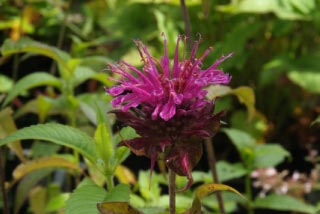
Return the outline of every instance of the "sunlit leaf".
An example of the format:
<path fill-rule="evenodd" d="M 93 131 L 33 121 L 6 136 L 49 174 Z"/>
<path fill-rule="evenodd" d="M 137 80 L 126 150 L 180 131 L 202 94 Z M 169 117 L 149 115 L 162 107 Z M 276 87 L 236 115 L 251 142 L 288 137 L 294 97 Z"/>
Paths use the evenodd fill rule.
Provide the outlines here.
<path fill-rule="evenodd" d="M 10 91 L 13 85 L 14 85 L 13 80 L 4 75 L 0 74 L 0 92 L 6 92 Z"/>
<path fill-rule="evenodd" d="M 97 205 L 98 211 L 99 209 L 100 214 L 143 214 L 142 212 L 134 208 L 127 202 L 106 202 L 102 203 L 98 203 Z"/>
<path fill-rule="evenodd" d="M 246 106 L 248 113 L 248 118 L 250 121 L 253 117 L 255 113 L 255 97 L 253 89 L 249 87 L 243 86 L 233 89 L 231 87 L 222 85 L 215 85 L 208 87 L 208 91 L 207 98 L 211 99 L 215 99 L 215 98 L 224 96 L 229 95 L 234 95 L 238 98 L 239 102 L 244 104 Z"/>
<path fill-rule="evenodd" d="M 273 194 L 267 196 L 263 198 L 258 197 L 254 202 L 254 207 L 257 208 L 269 209 L 281 211 L 288 211 L 306 213 L 316 213 L 316 208 L 310 205 L 308 205 L 303 202 L 292 197 L 288 195 L 279 195 Z"/>
<path fill-rule="evenodd" d="M 236 95 L 240 103 L 243 103 L 246 107 L 248 111 L 248 118 L 250 121 L 253 117 L 255 112 L 255 96 L 252 88 L 244 86 L 233 89 L 232 89 L 230 93 Z"/>
<path fill-rule="evenodd" d="M 58 214 L 59 212 L 57 213 L 58 210 L 62 210 L 63 207 L 65 207 L 65 202 L 69 199 L 70 195 L 69 193 L 62 193 L 50 199 L 46 205 L 45 210 L 46 213 L 56 213 Z"/>
<path fill-rule="evenodd" d="M 51 85 L 60 88 L 62 85 L 61 81 L 52 75 L 44 72 L 35 72 L 25 76 L 16 83 L 9 92 L 6 98 L 2 104 L 2 107 L 7 105 L 10 101 L 23 92 L 30 89 L 35 87 Z"/>
<path fill-rule="evenodd" d="M 128 184 L 135 184 L 137 182 L 134 173 L 128 168 L 122 165 L 120 165 L 116 168 L 115 175 L 118 178 L 121 183 Z"/>
<path fill-rule="evenodd" d="M 99 203 L 103 201 L 107 194 L 107 193 L 103 188 L 98 186 L 91 180 L 87 178 L 80 183 L 75 191 L 71 194 L 69 199 L 66 202 L 65 214 L 91 214 L 98 213 L 97 207 L 97 203 Z"/>
<path fill-rule="evenodd" d="M 320 74 L 318 71 L 314 72 L 302 71 L 290 71 L 288 74 L 289 79 L 307 91 L 314 93 L 320 94 Z"/>
<path fill-rule="evenodd" d="M 112 135 L 110 127 L 106 123 L 102 122 L 101 121 L 98 125 L 94 135 L 95 142 L 96 144 L 98 157 L 103 161 L 106 166 L 105 167 L 109 168 L 112 166 L 109 166 L 109 161 L 113 158 L 115 149 L 112 142 Z M 106 170 L 110 170 L 112 169 L 108 169 Z M 111 167 L 114 168 L 114 167 L 115 166 Z"/>
<path fill-rule="evenodd" d="M 12 134 L 1 140 L 0 141 L 0 146 L 6 145 L 8 143 L 18 140 L 23 140 L 32 139 L 48 141 L 61 145 L 69 147 L 74 149 L 83 155 L 93 163 L 95 163 L 96 159 L 96 147 L 93 139 L 85 133 L 79 130 L 69 126 L 59 124 L 49 123 L 47 124 L 41 124 L 35 125 L 18 130 Z"/>
<path fill-rule="evenodd" d="M 29 161 L 28 161 L 19 165 L 15 168 L 13 172 L 13 176 L 15 180 L 19 180 L 20 179 L 26 175 L 34 171 L 47 168 L 55 167 L 60 168 L 64 168 L 74 170 L 81 173 L 83 171 L 82 170 L 78 165 L 63 158 L 57 157 L 45 157 L 37 159 Z"/>

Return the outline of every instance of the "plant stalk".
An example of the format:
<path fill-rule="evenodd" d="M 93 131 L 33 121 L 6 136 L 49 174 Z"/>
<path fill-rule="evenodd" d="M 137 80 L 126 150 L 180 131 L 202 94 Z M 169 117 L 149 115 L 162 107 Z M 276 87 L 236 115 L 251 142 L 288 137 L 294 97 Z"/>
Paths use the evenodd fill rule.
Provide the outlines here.
<path fill-rule="evenodd" d="M 251 183 L 250 174 L 247 174 L 245 178 L 245 188 L 246 196 L 248 200 L 247 206 L 248 214 L 254 214 L 254 210 L 252 206 L 252 194 Z"/>
<path fill-rule="evenodd" d="M 214 183 L 219 183 L 218 174 L 216 168 L 216 161 L 214 148 L 213 146 L 210 138 L 209 138 L 205 140 L 205 144 L 207 153 L 208 162 L 212 175 Z M 225 212 L 224 205 L 221 193 L 222 192 L 218 191 L 217 190 L 216 195 L 219 207 L 220 213 L 224 214 Z"/>
<path fill-rule="evenodd" d="M 70 10 L 72 3 L 73 0 L 69 0 L 68 6 L 66 12 L 65 11 L 65 16 L 62 23 L 60 27 L 58 38 L 56 46 L 59 49 L 61 49 L 63 45 L 63 40 L 64 42 L 66 29 L 68 15 L 70 14 Z M 54 75 L 57 69 L 57 65 L 55 61 L 53 61 L 50 68 L 50 74 L 52 74 Z"/>
<path fill-rule="evenodd" d="M 2 156 L 3 152 L 2 154 L 2 148 L 0 148 L 0 182 L 3 201 L 3 214 L 9 214 L 9 209 L 7 196 L 5 188 L 5 177 L 4 177 L 5 175 L 3 167 Z"/>
<path fill-rule="evenodd" d="M 112 190 L 114 188 L 114 184 L 113 177 L 112 175 L 106 175 L 106 182 L 108 191 Z"/>
<path fill-rule="evenodd" d="M 169 172 L 169 213 L 171 214 L 175 214 L 176 212 L 176 203 L 175 199 L 176 195 L 176 175 L 174 171 L 169 168 L 168 170 Z"/>

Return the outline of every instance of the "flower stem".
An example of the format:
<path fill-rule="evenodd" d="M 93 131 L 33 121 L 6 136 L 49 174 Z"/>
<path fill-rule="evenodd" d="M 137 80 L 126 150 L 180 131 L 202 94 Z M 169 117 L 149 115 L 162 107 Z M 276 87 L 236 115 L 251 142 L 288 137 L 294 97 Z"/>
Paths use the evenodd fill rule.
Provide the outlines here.
<path fill-rule="evenodd" d="M 209 166 L 211 171 L 214 183 L 219 183 L 218 174 L 216 168 L 216 160 L 215 155 L 214 148 L 212 144 L 211 139 L 207 138 L 209 139 L 206 139 L 205 144 L 207 153 L 208 161 Z M 218 191 L 217 190 L 216 195 L 219 207 L 220 213 L 225 213 L 224 205 L 221 193 L 222 192 Z"/>
<path fill-rule="evenodd" d="M 176 193 L 176 176 L 174 171 L 169 168 L 169 213 L 171 214 L 175 214 L 176 212 L 176 203 L 175 199 Z"/>
<path fill-rule="evenodd" d="M 252 194 L 251 183 L 250 174 L 247 174 L 245 178 L 245 186 L 246 196 L 248 200 L 247 206 L 248 214 L 254 214 L 254 210 L 252 206 Z"/>
<path fill-rule="evenodd" d="M 193 40 L 192 35 L 191 24 L 188 11 L 185 3 L 185 0 L 180 0 L 180 2 L 182 13 L 183 18 L 185 27 L 186 35 L 189 39 L 187 40 L 188 44 L 188 48 L 190 49 L 192 48 Z"/>

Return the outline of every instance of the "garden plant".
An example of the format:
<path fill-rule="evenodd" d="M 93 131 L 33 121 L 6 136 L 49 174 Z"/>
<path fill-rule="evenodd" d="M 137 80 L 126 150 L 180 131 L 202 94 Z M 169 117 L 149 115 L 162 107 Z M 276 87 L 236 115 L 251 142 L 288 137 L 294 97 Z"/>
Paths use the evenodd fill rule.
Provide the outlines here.
<path fill-rule="evenodd" d="M 258 213 L 306 213 L 315 214 L 320 212 L 320 166 L 319 162 L 320 142 L 320 2 L 315 0 L 77 0 L 0 0 L 0 190 L 0 211 L 5 214 L 33 213 L 38 214 L 64 213 L 69 214 L 142 214 Z"/>

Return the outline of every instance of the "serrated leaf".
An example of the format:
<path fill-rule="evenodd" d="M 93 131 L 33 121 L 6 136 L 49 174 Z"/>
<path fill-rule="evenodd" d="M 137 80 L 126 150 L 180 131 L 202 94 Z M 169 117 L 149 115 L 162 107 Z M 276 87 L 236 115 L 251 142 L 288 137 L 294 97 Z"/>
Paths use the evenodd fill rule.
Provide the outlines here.
<path fill-rule="evenodd" d="M 316 208 L 292 197 L 288 195 L 279 195 L 273 194 L 267 196 L 263 198 L 257 198 L 254 202 L 254 207 L 257 208 L 269 209 L 283 211 L 289 211 L 305 213 L 316 213 Z"/>
<path fill-rule="evenodd" d="M 130 198 L 130 186 L 126 184 L 120 184 L 116 186 L 113 189 L 108 192 L 104 200 L 104 202 L 129 202 Z"/>
<path fill-rule="evenodd" d="M 57 157 L 42 157 L 44 158 L 39 158 L 34 160 L 28 161 L 19 165 L 15 168 L 13 172 L 13 176 L 15 180 L 19 180 L 23 177 L 30 173 L 35 171 L 53 167 L 64 168 L 71 169 L 81 173 L 83 171 L 82 170 L 78 165 L 63 158 Z"/>
<path fill-rule="evenodd" d="M 62 85 L 62 84 L 60 80 L 50 74 L 43 72 L 35 72 L 25 76 L 16 83 L 9 92 L 6 98 L 2 104 L 2 107 L 6 106 L 10 101 L 23 92 L 32 88 L 41 86 L 45 86 L 49 85 L 58 87 L 59 89 Z"/>
<path fill-rule="evenodd" d="M 307 91 L 319 94 L 320 92 L 320 73 L 317 71 L 314 72 L 310 71 L 290 71 L 288 74 L 289 79 Z"/>
<path fill-rule="evenodd" d="M 68 126 L 59 124 L 49 123 L 47 124 L 41 124 L 35 125 L 18 130 L 12 134 L 1 140 L 0 141 L 0 146 L 6 145 L 8 143 L 18 140 L 25 140 L 29 139 L 40 140 L 48 141 L 71 148 L 76 150 L 93 163 L 95 163 L 97 155 L 96 152 L 96 147 L 93 139 L 85 133 L 75 128 Z"/>
<path fill-rule="evenodd" d="M 98 213 L 97 207 L 97 203 L 99 203 L 103 201 L 107 194 L 107 193 L 103 188 L 98 186 L 91 180 L 87 178 L 81 182 L 76 190 L 71 194 L 69 199 L 66 201 L 66 205 L 65 214 L 91 214 Z"/>
<path fill-rule="evenodd" d="M 21 37 L 18 41 L 14 41 L 10 39 L 5 40 L 1 48 L 1 54 L 5 56 L 17 53 L 32 53 L 44 55 L 51 58 L 59 63 L 63 67 L 68 69 L 66 62 L 70 57 L 67 53 L 57 48 L 31 39 L 26 37 Z"/>

